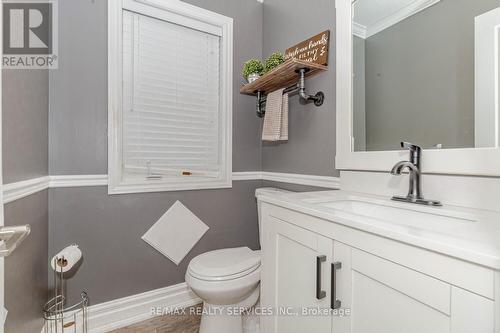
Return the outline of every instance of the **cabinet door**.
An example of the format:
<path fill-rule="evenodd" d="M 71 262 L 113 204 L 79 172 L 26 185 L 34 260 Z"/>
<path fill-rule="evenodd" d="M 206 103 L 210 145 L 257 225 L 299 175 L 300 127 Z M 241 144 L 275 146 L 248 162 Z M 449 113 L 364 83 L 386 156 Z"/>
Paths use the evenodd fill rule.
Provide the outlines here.
<path fill-rule="evenodd" d="M 264 333 L 302 333 L 306 332 L 325 333 L 330 333 L 332 328 L 331 316 L 327 313 L 322 315 L 315 312 L 319 309 L 328 309 L 330 305 L 330 264 L 332 256 L 333 241 L 312 232 L 268 216 L 265 220 L 263 227 L 264 238 L 263 243 L 263 252 L 262 289 L 261 301 L 264 308 L 272 309 L 274 313 L 270 316 L 265 315 L 261 317 L 262 328 Z M 302 312 L 307 309 L 308 313 Z"/>
<path fill-rule="evenodd" d="M 334 242 L 334 260 L 342 262 L 342 267 L 337 274 L 336 284 L 338 298 L 342 303 L 342 307 L 350 309 L 350 316 L 341 317 L 333 316 L 333 332 L 346 333 L 423 333 L 460 333 L 464 332 L 485 333 L 493 333 L 494 312 L 493 301 L 452 286 L 445 282 L 360 250 L 352 248 L 341 243 Z"/>

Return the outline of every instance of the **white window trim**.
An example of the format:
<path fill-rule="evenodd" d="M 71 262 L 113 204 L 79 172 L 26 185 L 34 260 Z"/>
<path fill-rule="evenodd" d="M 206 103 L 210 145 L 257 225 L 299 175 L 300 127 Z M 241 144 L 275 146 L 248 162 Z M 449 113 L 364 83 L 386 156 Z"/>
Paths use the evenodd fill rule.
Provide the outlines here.
<path fill-rule="evenodd" d="M 108 174 L 109 178 L 108 193 L 112 194 L 207 189 L 232 187 L 232 110 L 233 62 L 233 19 L 177 0 L 109 0 L 108 5 Z M 196 178 L 189 176 L 172 179 L 133 181 L 122 181 L 122 148 L 121 144 L 122 104 L 122 13 L 124 9 L 150 16 L 170 21 L 174 23 L 191 27 L 214 34 L 221 35 L 221 101 L 220 105 L 221 109 L 222 148 L 221 155 L 222 167 L 220 177 L 214 179 L 204 178 Z"/>

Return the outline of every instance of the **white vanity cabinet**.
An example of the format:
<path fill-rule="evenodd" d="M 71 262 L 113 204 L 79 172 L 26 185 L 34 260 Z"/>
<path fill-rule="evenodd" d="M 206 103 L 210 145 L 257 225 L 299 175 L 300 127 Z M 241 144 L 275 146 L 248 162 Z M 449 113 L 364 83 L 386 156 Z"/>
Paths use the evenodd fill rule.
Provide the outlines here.
<path fill-rule="evenodd" d="M 500 328 L 495 326 L 499 308 L 495 301 L 499 292 L 495 284 L 495 276 L 499 274 L 491 269 L 369 233 L 271 204 L 263 203 L 261 219 L 263 236 L 262 253 L 263 266 L 261 286 L 261 304 L 264 308 L 273 309 L 274 315 L 261 316 L 262 333 L 302 333 L 306 332 L 323 333 L 329 332 L 340 333 L 499 333 Z M 340 310 L 317 314 L 318 309 L 330 309 L 334 298 L 342 304 Z"/>
<path fill-rule="evenodd" d="M 338 271 L 336 284 L 338 289 L 337 295 L 342 302 L 344 307 L 350 308 L 351 316 L 347 317 L 333 317 L 335 328 L 332 332 L 375 333 L 489 333 L 494 332 L 494 301 L 452 285 L 444 281 L 344 244 L 334 242 L 334 258 L 342 263 L 342 269 Z"/>
<path fill-rule="evenodd" d="M 323 308 L 328 309 L 330 305 L 330 276 L 328 268 L 332 258 L 333 243 L 331 239 L 274 218 L 270 216 L 266 218 L 264 234 L 265 251 L 265 268 L 263 272 L 261 288 L 266 288 L 262 293 L 262 301 L 267 307 L 275 312 L 273 316 L 268 316 L 263 323 L 265 327 L 264 332 L 307 332 L 324 333 L 332 331 L 332 321 L 330 316 L 302 316 L 302 308 Z"/>

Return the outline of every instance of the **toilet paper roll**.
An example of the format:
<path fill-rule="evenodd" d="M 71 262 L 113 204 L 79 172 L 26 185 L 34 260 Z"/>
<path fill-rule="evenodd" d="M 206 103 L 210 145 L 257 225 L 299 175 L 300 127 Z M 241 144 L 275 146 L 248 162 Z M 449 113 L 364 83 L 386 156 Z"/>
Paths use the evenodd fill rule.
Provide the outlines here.
<path fill-rule="evenodd" d="M 75 264 L 79 262 L 82 257 L 82 253 L 78 246 L 79 245 L 72 245 L 65 248 L 54 256 L 51 260 L 52 269 L 58 272 L 68 272 L 73 268 Z"/>

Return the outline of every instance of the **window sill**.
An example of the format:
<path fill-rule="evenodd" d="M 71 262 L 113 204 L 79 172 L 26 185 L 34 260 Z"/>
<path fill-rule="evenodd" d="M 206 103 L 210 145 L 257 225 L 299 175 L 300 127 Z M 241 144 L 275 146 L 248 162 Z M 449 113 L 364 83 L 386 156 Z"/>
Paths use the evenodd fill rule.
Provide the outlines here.
<path fill-rule="evenodd" d="M 160 192 L 183 191 L 194 190 L 217 189 L 232 188 L 232 181 L 231 177 L 227 177 L 227 179 L 199 179 L 201 178 L 193 179 L 184 179 L 160 180 L 142 181 L 140 182 L 126 181 L 114 183 L 110 181 L 108 188 L 108 195 L 121 194 L 141 193 Z"/>

